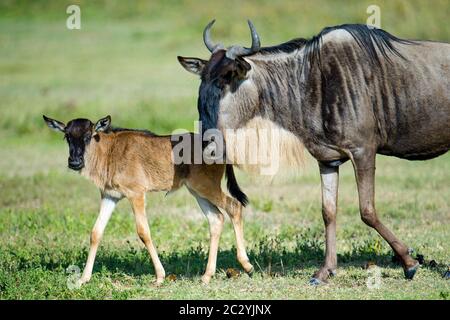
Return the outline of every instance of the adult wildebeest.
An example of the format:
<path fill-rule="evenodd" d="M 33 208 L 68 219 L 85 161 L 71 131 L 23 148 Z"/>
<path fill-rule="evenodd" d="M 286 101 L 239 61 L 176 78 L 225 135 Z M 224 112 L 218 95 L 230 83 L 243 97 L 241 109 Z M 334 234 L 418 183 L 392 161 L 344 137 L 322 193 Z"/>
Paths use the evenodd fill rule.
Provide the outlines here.
<path fill-rule="evenodd" d="M 310 283 L 317 284 L 334 274 L 337 266 L 336 243 L 336 220 L 339 166 L 350 158 L 354 168 L 357 183 L 361 218 L 368 225 L 374 228 L 389 244 L 397 255 L 401 258 L 406 278 L 412 279 L 419 265 L 410 255 L 406 246 L 381 222 L 376 213 L 374 202 L 375 157 L 377 153 L 412 160 L 427 160 L 443 154 L 450 148 L 450 44 L 428 41 L 410 41 L 400 39 L 380 29 L 371 28 L 365 25 L 344 25 L 326 28 L 311 39 L 295 39 L 279 45 L 270 47 L 261 47 L 259 37 L 253 25 L 249 22 L 252 38 L 251 48 L 232 46 L 227 48 L 212 42 L 209 32 L 214 20 L 206 26 L 203 36 L 205 44 L 212 54 L 208 61 L 196 58 L 178 57 L 180 63 L 189 71 L 201 76 L 198 103 L 198 110 L 204 128 L 234 129 L 252 125 L 254 121 L 280 129 L 294 135 L 318 161 L 321 176 L 322 192 L 322 212 L 326 230 L 326 248 L 324 264 L 314 275 Z"/>
<path fill-rule="evenodd" d="M 91 180 L 101 190 L 101 203 L 100 212 L 91 234 L 91 245 L 86 265 L 79 283 L 80 285 L 90 280 L 97 250 L 105 228 L 117 202 L 126 197 L 131 203 L 135 216 L 137 232 L 150 254 L 156 274 L 156 284 L 163 283 L 165 272 L 151 238 L 145 210 L 145 193 L 151 191 L 174 191 L 185 185 L 195 198 L 208 220 L 210 229 L 210 247 L 207 267 L 201 281 L 208 283 L 215 272 L 219 241 L 225 219 L 219 208 L 223 208 L 230 217 L 234 228 L 237 245 L 237 257 L 246 272 L 251 272 L 253 268 L 246 254 L 243 232 L 242 207 L 249 201 L 246 196 L 239 188 L 231 165 L 215 164 L 175 164 L 173 157 L 173 142 L 170 136 L 158 136 L 148 131 L 116 128 L 111 128 L 111 118 L 108 116 L 94 123 L 87 119 L 74 119 L 66 124 L 44 116 L 44 120 L 51 129 L 62 132 L 69 145 L 68 165 L 70 169 L 77 171 Z M 228 181 L 227 186 L 233 198 L 222 192 L 221 182 L 225 171 Z M 193 144 L 192 134 L 187 133 L 183 137 Z"/>

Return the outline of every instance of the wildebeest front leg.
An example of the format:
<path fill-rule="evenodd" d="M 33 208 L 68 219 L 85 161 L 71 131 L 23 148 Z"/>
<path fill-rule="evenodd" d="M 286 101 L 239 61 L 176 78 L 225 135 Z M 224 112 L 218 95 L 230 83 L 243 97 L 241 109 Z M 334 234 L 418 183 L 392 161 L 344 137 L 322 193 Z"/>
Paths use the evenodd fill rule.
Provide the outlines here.
<path fill-rule="evenodd" d="M 409 250 L 379 219 L 376 212 L 374 203 L 375 165 L 375 152 L 365 152 L 357 152 L 353 154 L 353 160 L 359 196 L 359 202 L 361 218 L 367 225 L 375 229 L 389 244 L 394 251 L 401 259 L 403 266 L 406 279 L 412 279 L 419 266 L 418 261 L 412 258 L 409 254 Z"/>
<path fill-rule="evenodd" d="M 165 272 L 163 267 L 160 261 L 155 247 L 152 240 L 145 210 L 145 194 L 140 195 L 132 198 L 130 200 L 133 210 L 135 216 L 136 226 L 137 232 L 140 238 L 145 245 L 151 257 L 155 271 L 156 275 L 156 285 L 163 283 L 165 276 Z"/>
<path fill-rule="evenodd" d="M 86 264 L 81 278 L 78 282 L 80 286 L 81 285 L 89 281 L 91 277 L 94 263 L 98 247 L 106 226 L 109 220 L 118 200 L 107 197 L 102 197 L 100 211 L 99 215 L 92 230 L 90 240 L 90 248 Z"/>
<path fill-rule="evenodd" d="M 326 281 L 329 276 L 335 274 L 337 265 L 336 242 L 336 223 L 337 203 L 338 191 L 339 171 L 339 167 L 330 167 L 319 163 L 321 178 L 322 200 L 322 214 L 326 231 L 326 238 L 325 261 L 323 266 L 315 273 L 310 281 L 311 285 L 316 285 Z"/>

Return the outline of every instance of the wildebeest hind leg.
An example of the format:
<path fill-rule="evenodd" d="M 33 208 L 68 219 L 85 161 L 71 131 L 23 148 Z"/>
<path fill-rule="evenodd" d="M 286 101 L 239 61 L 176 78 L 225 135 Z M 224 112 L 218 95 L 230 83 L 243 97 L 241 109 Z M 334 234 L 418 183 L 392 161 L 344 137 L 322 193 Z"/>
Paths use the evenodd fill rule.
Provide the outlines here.
<path fill-rule="evenodd" d="M 394 251 L 401 259 L 403 266 L 406 279 L 412 279 L 419 266 L 418 261 L 412 258 L 409 254 L 409 250 L 379 219 L 376 212 L 374 202 L 375 156 L 375 152 L 371 151 L 365 151 L 363 152 L 358 152 L 353 154 L 353 162 L 359 196 L 359 202 L 361 218 L 367 225 L 373 228 L 387 241 Z"/>
<path fill-rule="evenodd" d="M 322 213 L 326 231 L 326 240 L 325 261 L 323 266 L 315 273 L 309 284 L 316 285 L 326 281 L 329 276 L 335 274 L 337 265 L 336 242 L 336 224 L 337 202 L 338 189 L 339 171 L 339 167 L 330 167 L 319 163 L 321 177 L 322 199 Z"/>

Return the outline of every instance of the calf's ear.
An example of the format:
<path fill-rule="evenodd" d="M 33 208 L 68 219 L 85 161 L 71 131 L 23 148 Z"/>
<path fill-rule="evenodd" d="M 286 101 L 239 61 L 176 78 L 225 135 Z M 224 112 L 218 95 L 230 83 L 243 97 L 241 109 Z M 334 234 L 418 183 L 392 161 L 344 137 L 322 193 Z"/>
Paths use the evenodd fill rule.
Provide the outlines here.
<path fill-rule="evenodd" d="M 197 75 L 201 75 L 202 72 L 207 62 L 207 61 L 197 58 L 184 57 L 178 56 L 178 60 L 181 65 L 188 71 L 192 73 Z"/>
<path fill-rule="evenodd" d="M 94 127 L 94 130 L 97 132 L 101 132 L 106 131 L 110 128 L 111 122 L 111 116 L 107 116 L 97 121 Z"/>
<path fill-rule="evenodd" d="M 43 118 L 49 128 L 55 131 L 63 132 L 64 134 L 65 130 L 65 124 L 59 121 L 49 118 L 44 115 L 43 114 Z"/>

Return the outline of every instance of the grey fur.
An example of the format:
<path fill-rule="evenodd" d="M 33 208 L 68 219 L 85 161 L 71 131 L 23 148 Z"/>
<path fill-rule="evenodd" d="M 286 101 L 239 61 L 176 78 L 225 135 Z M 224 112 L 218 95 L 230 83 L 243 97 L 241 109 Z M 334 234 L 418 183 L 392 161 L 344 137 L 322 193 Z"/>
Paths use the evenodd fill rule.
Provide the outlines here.
<path fill-rule="evenodd" d="M 208 127 L 216 127 L 222 130 L 242 128 L 254 118 L 265 119 L 294 134 L 318 161 L 323 174 L 329 171 L 337 177 L 339 165 L 350 159 L 354 167 L 359 196 L 361 217 L 364 222 L 378 231 L 401 259 L 406 277 L 411 279 L 416 271 L 417 261 L 410 257 L 407 247 L 378 219 L 374 203 L 375 157 L 377 153 L 413 160 L 425 160 L 444 154 L 450 147 L 450 44 L 430 41 L 410 41 L 399 39 L 382 30 L 369 28 L 361 25 L 344 25 L 326 29 L 310 40 L 296 39 L 275 47 L 263 48 L 257 53 L 234 60 L 229 59 L 219 50 L 200 68 L 202 80 L 198 106 L 201 120 L 206 122 Z M 336 216 L 337 185 L 333 194 L 327 193 L 328 202 L 323 201 L 323 213 L 327 234 L 327 255 L 323 267 L 314 275 L 315 283 L 325 280 L 336 267 L 335 237 L 334 228 Z M 323 195 L 327 187 L 325 182 L 322 187 Z M 190 61 L 181 63 L 186 67 Z"/>

